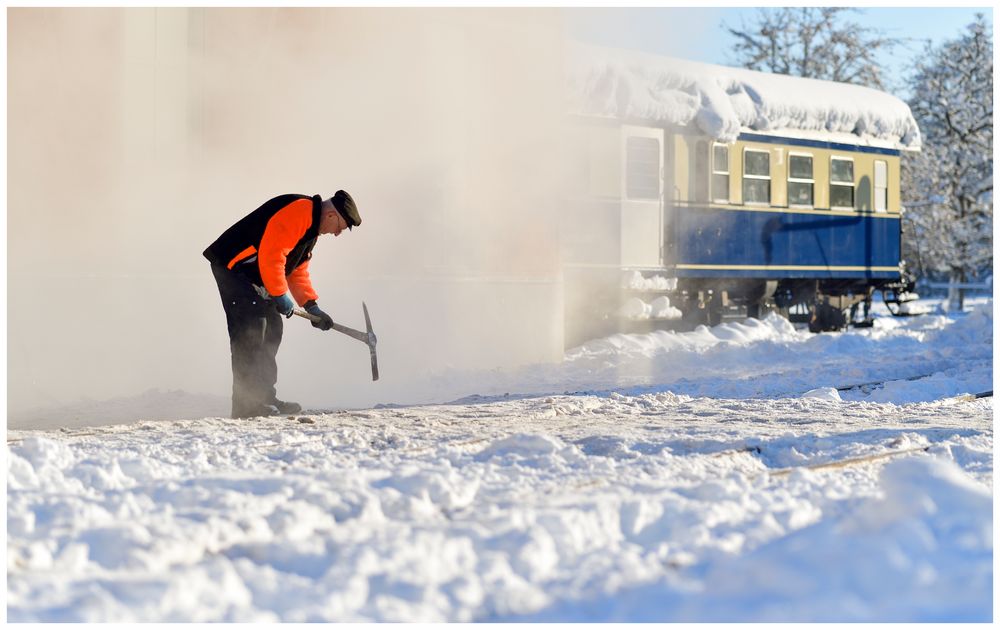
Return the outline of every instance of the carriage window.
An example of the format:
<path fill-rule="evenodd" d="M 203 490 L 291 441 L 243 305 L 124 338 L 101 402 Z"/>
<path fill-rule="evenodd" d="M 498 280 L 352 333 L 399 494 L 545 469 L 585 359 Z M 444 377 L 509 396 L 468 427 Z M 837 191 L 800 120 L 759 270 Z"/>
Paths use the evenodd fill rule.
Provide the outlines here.
<path fill-rule="evenodd" d="M 660 199 L 660 144 L 659 139 L 633 136 L 627 138 L 626 147 L 626 194 L 628 199 Z"/>
<path fill-rule="evenodd" d="M 788 194 L 788 205 L 793 206 L 803 206 L 812 207 L 814 194 L 813 161 L 812 156 L 805 155 L 789 154 Z"/>
<path fill-rule="evenodd" d="M 830 206 L 840 208 L 854 208 L 854 183 L 853 160 L 848 158 L 839 158 L 833 157 L 831 161 L 830 186 Z"/>
<path fill-rule="evenodd" d="M 743 200 L 744 204 L 770 204 L 770 177 L 769 152 L 749 149 L 744 149 Z"/>
<path fill-rule="evenodd" d="M 887 161 L 876 160 L 874 163 L 874 209 L 878 212 L 887 212 Z"/>
<path fill-rule="evenodd" d="M 694 201 L 701 203 L 707 203 L 709 199 L 709 144 L 705 141 L 698 141 L 695 145 L 694 174 L 693 189 L 694 197 Z"/>
<path fill-rule="evenodd" d="M 713 201 L 721 203 L 729 203 L 729 154 L 727 146 L 715 144 L 713 148 L 712 179 L 711 183 L 712 197 Z"/>

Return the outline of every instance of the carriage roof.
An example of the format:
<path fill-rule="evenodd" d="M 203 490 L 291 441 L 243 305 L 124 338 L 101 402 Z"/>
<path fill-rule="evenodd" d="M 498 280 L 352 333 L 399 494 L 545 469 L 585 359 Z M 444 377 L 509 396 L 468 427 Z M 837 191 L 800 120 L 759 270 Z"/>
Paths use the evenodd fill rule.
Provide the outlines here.
<path fill-rule="evenodd" d="M 742 132 L 905 150 L 919 150 L 921 141 L 919 129 L 906 103 L 891 94 L 862 86 L 762 72 L 690 61 L 620 49 L 578 45 L 573 48 L 569 60 L 572 113 L 685 127 L 693 126 L 705 134 L 722 142 L 733 142 Z"/>

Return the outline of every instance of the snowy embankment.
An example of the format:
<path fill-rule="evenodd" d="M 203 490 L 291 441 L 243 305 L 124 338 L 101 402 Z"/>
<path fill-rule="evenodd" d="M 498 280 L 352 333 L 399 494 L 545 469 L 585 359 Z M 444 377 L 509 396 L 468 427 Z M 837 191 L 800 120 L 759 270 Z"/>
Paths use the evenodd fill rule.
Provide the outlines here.
<path fill-rule="evenodd" d="M 810 336 L 777 319 L 729 324 L 687 333 L 613 337 L 578 349 L 560 366 L 539 366 L 520 372 L 520 385 L 550 378 L 573 392 L 640 374 L 639 386 L 571 394 L 482 398 L 440 405 L 392 407 L 287 418 L 150 422 L 58 432 L 8 432 L 8 617 L 9 621 L 614 620 L 673 621 L 989 621 L 992 614 L 992 400 L 955 397 L 992 388 L 992 306 L 991 302 L 964 316 L 929 315 L 905 320 L 879 318 L 874 329 Z M 835 387 L 887 379 L 891 382 L 839 391 Z"/>

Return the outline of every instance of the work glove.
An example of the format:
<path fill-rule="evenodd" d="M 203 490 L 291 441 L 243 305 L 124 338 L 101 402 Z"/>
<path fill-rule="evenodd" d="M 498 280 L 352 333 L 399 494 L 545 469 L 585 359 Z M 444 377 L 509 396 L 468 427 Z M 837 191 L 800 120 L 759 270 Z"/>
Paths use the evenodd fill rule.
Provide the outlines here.
<path fill-rule="evenodd" d="M 295 307 L 295 303 L 287 293 L 280 296 L 271 296 L 275 308 L 279 313 L 287 318 L 291 318 Z"/>
<path fill-rule="evenodd" d="M 309 301 L 305 306 L 307 312 L 312 315 L 321 319 L 318 321 L 312 321 L 312 326 L 324 331 L 328 330 L 332 327 L 334 323 L 332 319 L 329 315 L 319 308 L 315 301 Z"/>

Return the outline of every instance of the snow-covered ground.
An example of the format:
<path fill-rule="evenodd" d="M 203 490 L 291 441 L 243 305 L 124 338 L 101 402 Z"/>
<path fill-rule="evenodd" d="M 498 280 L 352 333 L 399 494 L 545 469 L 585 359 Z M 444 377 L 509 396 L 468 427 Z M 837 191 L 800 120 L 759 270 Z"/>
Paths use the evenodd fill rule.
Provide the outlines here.
<path fill-rule="evenodd" d="M 988 621 L 992 619 L 993 399 L 965 396 L 992 389 L 992 301 L 960 316 L 937 313 L 902 319 L 879 316 L 875 328 L 812 336 L 776 316 L 679 333 L 614 336 L 574 349 L 560 365 L 531 366 L 512 372 L 437 375 L 438 391 L 469 393 L 456 401 L 242 421 L 217 418 L 7 433 L 8 620 L 15 621 Z"/>

